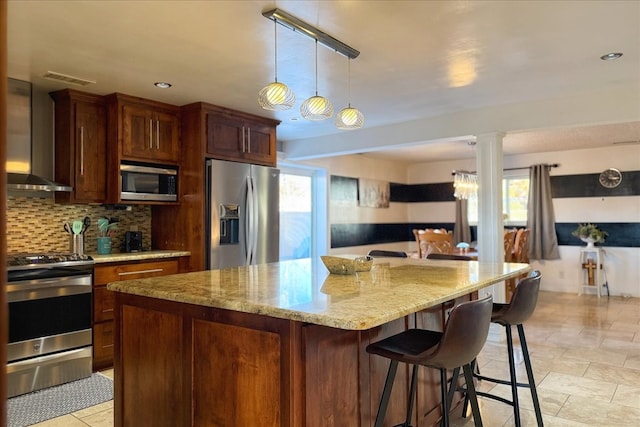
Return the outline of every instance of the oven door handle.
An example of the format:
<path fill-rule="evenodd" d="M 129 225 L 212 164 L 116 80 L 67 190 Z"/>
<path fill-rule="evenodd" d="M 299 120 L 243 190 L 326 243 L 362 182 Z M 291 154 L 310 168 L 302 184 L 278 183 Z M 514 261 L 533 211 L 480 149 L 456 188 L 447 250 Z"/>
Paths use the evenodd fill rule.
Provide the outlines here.
<path fill-rule="evenodd" d="M 7 298 L 9 303 L 14 302 L 24 301 L 88 293 L 92 292 L 92 275 L 81 275 L 83 276 L 64 277 L 37 279 L 28 281 L 10 282 L 7 285 Z"/>

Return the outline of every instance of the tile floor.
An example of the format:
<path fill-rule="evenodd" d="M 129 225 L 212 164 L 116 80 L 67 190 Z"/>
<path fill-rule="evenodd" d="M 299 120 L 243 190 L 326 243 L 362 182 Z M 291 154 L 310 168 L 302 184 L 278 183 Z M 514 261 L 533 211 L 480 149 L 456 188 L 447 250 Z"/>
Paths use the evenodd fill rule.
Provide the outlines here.
<path fill-rule="evenodd" d="M 545 427 L 611 426 L 640 426 L 640 298 L 603 297 L 599 299 L 592 295 L 541 292 L 535 313 L 525 326 Z M 38 427 L 109 427 L 113 425 L 113 402 L 109 402 L 38 424 Z M 504 337 L 504 328 L 492 326 L 490 336 L 479 358 L 480 369 L 484 375 L 508 377 L 508 367 Z M 512 407 L 481 397 L 480 404 L 484 425 L 490 427 L 513 425 Z M 523 426 L 535 426 L 536 422 L 529 393 L 524 388 L 520 394 Z M 479 388 L 509 397 L 509 387 L 481 382 Z M 472 418 L 454 417 L 453 426 L 473 426 Z M 520 352 L 517 356 L 519 379 L 527 379 Z"/>

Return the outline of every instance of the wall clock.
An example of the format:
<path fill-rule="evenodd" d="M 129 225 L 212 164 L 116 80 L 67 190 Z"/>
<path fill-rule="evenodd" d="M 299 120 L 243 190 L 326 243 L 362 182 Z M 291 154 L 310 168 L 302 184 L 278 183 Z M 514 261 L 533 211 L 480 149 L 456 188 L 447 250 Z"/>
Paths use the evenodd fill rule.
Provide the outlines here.
<path fill-rule="evenodd" d="M 599 182 L 603 187 L 608 188 L 614 188 L 618 186 L 622 181 L 622 174 L 620 170 L 613 168 L 609 168 L 600 173 L 599 178 Z"/>

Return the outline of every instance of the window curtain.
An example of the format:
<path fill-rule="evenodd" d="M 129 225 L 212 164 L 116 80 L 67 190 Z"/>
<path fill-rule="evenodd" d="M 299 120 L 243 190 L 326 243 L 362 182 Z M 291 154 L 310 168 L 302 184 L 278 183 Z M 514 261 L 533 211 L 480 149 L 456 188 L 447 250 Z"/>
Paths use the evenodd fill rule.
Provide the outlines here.
<path fill-rule="evenodd" d="M 553 206 L 548 165 L 544 164 L 530 166 L 530 173 L 529 196 L 528 202 L 527 225 L 529 231 L 529 259 L 560 259 L 557 238 L 555 230 L 555 218 Z"/>
<path fill-rule="evenodd" d="M 461 242 L 471 243 L 471 233 L 469 224 L 468 219 L 468 204 L 467 200 L 463 199 L 456 199 L 455 222 L 453 235 L 454 245 L 455 245 Z"/>

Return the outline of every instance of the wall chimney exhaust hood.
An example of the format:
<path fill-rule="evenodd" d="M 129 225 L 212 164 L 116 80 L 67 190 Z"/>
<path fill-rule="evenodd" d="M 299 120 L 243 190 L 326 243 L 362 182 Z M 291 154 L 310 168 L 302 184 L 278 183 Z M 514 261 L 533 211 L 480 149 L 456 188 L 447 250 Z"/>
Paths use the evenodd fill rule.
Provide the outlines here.
<path fill-rule="evenodd" d="M 43 152 L 37 153 L 32 153 L 32 134 L 31 130 L 32 122 L 32 88 L 30 82 L 8 78 L 7 114 L 7 161 L 6 165 L 7 173 L 7 191 L 46 191 L 50 192 L 61 191 L 67 192 L 72 191 L 72 187 L 32 174 L 32 155 L 39 155 L 46 159 L 53 156 L 53 152 L 47 153 Z"/>

